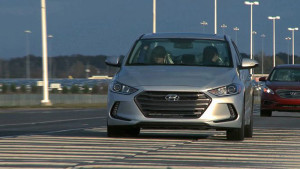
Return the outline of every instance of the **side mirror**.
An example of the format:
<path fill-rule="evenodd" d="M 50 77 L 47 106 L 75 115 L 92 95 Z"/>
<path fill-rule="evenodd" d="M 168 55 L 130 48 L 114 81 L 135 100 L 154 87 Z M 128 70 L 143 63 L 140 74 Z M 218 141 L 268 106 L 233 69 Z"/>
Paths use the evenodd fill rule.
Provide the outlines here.
<path fill-rule="evenodd" d="M 119 56 L 117 57 L 107 57 L 107 59 L 105 61 L 106 64 L 110 66 L 119 67 L 121 67 L 123 59 L 124 59 L 124 56 Z"/>
<path fill-rule="evenodd" d="M 245 57 L 242 61 L 242 64 L 241 69 L 249 69 L 254 68 L 258 66 L 258 62 L 254 60 L 246 58 Z"/>
<path fill-rule="evenodd" d="M 261 77 L 260 76 L 259 81 L 266 81 L 266 77 Z"/>

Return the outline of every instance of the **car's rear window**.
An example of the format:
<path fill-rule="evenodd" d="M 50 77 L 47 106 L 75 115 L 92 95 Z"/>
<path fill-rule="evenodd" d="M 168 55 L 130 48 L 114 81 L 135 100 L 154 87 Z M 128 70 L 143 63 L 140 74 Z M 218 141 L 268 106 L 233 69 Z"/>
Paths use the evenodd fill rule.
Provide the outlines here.
<path fill-rule="evenodd" d="M 292 68 L 276 68 L 278 69 L 274 69 L 274 70 L 270 76 L 269 80 L 272 81 L 276 81 L 293 82 L 300 82 L 300 69 Z"/>
<path fill-rule="evenodd" d="M 208 40 L 186 39 L 143 39 L 138 41 L 135 45 L 128 58 L 126 65 L 167 65 L 171 66 L 173 65 L 196 66 L 213 66 L 228 67 L 232 67 L 232 59 L 228 44 L 226 41 L 216 40 Z"/>

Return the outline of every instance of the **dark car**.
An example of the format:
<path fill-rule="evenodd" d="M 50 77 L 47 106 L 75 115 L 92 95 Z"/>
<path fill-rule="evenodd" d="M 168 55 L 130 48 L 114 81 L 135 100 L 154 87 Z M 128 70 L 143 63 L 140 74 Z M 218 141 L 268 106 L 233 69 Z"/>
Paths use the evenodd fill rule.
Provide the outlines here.
<path fill-rule="evenodd" d="M 259 81 L 265 81 L 265 85 L 262 90 L 261 101 L 261 110 L 260 112 L 261 116 L 272 116 L 272 111 L 300 111 L 300 63 L 295 65 L 281 65 L 274 67 L 268 78 L 264 77 L 260 77 Z"/>

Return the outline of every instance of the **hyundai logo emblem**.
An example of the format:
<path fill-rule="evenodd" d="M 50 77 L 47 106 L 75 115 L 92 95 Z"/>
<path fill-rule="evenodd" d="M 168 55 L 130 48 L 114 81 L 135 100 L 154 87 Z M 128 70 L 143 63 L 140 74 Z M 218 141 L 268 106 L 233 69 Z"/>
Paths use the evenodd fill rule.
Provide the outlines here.
<path fill-rule="evenodd" d="M 181 98 L 176 94 L 169 94 L 165 96 L 165 99 L 168 101 L 177 101 Z"/>

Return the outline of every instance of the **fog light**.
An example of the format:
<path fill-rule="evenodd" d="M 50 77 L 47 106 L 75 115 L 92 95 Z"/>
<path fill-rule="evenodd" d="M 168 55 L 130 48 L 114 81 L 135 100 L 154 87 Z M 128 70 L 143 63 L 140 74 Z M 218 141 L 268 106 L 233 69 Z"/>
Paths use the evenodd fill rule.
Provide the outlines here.
<path fill-rule="evenodd" d="M 127 121 L 132 121 L 129 119 L 118 116 L 117 112 L 118 114 L 119 105 L 120 107 L 120 102 L 118 101 L 116 102 L 115 102 L 112 108 L 110 113 L 111 117 L 115 118 L 116 119 Z"/>
<path fill-rule="evenodd" d="M 227 104 L 230 114 L 230 120 L 233 120 L 237 118 L 237 113 L 233 105 L 231 104 Z"/>
<path fill-rule="evenodd" d="M 121 102 L 115 102 L 115 103 L 112 108 L 111 112 L 111 116 L 115 118 L 117 118 L 117 113 L 120 103 Z"/>
<path fill-rule="evenodd" d="M 229 121 L 236 120 L 238 116 L 237 112 L 233 104 L 227 104 L 230 115 L 230 117 L 229 118 L 220 120 L 214 121 L 216 123 L 225 122 Z"/>

